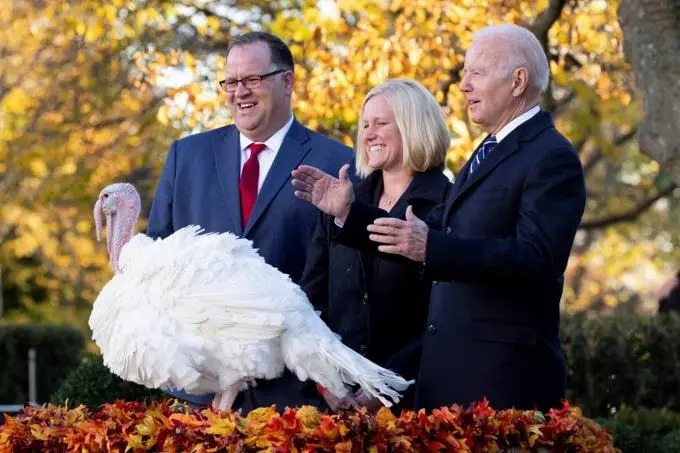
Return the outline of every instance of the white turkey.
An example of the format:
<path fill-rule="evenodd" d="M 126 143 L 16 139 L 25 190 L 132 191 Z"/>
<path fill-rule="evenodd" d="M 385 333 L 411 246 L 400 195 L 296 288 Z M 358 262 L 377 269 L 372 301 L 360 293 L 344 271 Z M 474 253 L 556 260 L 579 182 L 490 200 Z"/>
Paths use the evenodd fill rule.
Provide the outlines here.
<path fill-rule="evenodd" d="M 115 275 L 104 287 L 95 301 L 89 321 L 94 340 L 101 350 L 105 365 L 120 378 L 152 388 L 184 390 L 193 394 L 215 393 L 213 407 L 220 410 L 230 409 L 236 396 L 253 379 L 272 379 L 281 375 L 285 365 L 302 380 L 312 379 L 340 399 L 348 394 L 347 386 L 356 384 L 388 406 L 399 401 L 400 393 L 413 382 L 375 364 L 344 345 L 319 317 L 301 289 L 286 275 L 266 263 L 249 241 L 229 233 L 203 234 L 200 226 L 188 226 L 163 239 L 153 239 L 141 233 L 133 236 L 140 209 L 140 197 L 133 185 L 126 183 L 115 183 L 102 190 L 94 208 L 97 239 L 101 238 L 102 220 L 106 220 L 108 253 Z"/>

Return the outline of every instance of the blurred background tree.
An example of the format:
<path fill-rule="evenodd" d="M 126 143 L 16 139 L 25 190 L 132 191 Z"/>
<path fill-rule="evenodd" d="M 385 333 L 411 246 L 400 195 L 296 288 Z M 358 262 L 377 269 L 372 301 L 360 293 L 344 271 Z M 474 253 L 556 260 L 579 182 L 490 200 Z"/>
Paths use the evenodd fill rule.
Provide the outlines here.
<path fill-rule="evenodd" d="M 453 175 L 481 139 L 481 131 L 469 124 L 458 84 L 464 56 L 474 31 L 490 23 L 513 22 L 530 28 L 542 42 L 551 63 L 552 83 L 542 102 L 579 151 L 587 174 L 588 204 L 566 277 L 564 309 L 571 312 L 656 311 L 655 291 L 680 261 L 680 191 L 666 166 L 641 151 L 635 138 L 643 116 L 642 100 L 634 90 L 634 73 L 624 57 L 622 32 L 617 23 L 617 1 L 579 0 L 391 0 L 285 0 L 209 1 L 117 0 L 105 3 L 88 0 L 65 2 L 53 0 L 18 2 L 4 0 L 0 29 L 0 270 L 2 317 L 16 321 L 43 320 L 76 325 L 85 331 L 92 300 L 110 276 L 104 246 L 95 243 L 91 209 L 100 188 L 113 181 L 128 180 L 138 185 L 144 200 L 143 214 L 147 212 L 166 152 L 173 138 L 230 122 L 225 97 L 215 82 L 224 74 L 225 50 L 230 36 L 249 30 L 271 30 L 290 44 L 297 60 L 294 110 L 298 119 L 315 129 L 352 145 L 361 101 L 366 91 L 388 77 L 410 77 L 421 81 L 435 94 L 446 114 L 453 139 L 447 163 Z"/>

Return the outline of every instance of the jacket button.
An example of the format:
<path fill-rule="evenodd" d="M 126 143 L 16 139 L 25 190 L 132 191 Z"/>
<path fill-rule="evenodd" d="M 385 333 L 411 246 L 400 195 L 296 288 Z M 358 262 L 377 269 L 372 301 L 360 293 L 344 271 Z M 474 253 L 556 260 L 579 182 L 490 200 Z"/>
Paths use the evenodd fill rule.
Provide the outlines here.
<path fill-rule="evenodd" d="M 428 335 L 435 335 L 437 331 L 437 327 L 435 323 L 436 322 L 432 322 L 428 325 L 427 330 Z"/>
<path fill-rule="evenodd" d="M 364 344 L 363 344 L 361 345 L 360 346 L 360 351 L 361 355 L 365 356 L 366 355 L 368 350 L 368 346 Z"/>
<path fill-rule="evenodd" d="M 449 234 L 452 232 L 452 228 L 449 226 L 447 227 L 446 228 L 446 233 Z"/>
<path fill-rule="evenodd" d="M 362 295 L 362 302 L 363 304 L 367 304 L 368 300 L 368 293 L 366 292 L 365 291 Z"/>

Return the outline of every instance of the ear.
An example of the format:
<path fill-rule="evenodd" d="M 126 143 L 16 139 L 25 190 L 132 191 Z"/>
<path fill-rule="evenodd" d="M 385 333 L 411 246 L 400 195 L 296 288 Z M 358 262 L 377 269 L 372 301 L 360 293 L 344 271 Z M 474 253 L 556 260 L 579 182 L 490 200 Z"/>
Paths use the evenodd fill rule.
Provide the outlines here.
<path fill-rule="evenodd" d="M 294 75 L 293 71 L 291 70 L 292 71 L 288 71 L 283 74 L 283 79 L 285 90 L 287 94 L 291 95 L 293 91 Z"/>
<path fill-rule="evenodd" d="M 513 71 L 512 78 L 512 95 L 515 97 L 519 97 L 523 96 L 526 92 L 528 87 L 528 70 L 523 67 L 519 67 Z"/>

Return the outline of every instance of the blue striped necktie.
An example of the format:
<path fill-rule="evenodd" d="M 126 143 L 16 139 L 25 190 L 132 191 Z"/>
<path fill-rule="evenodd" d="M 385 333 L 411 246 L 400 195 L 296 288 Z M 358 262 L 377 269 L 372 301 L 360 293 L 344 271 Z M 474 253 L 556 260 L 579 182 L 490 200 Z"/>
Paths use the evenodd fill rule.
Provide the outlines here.
<path fill-rule="evenodd" d="M 469 170 L 469 174 L 472 175 L 477 169 L 483 160 L 484 160 L 497 144 L 496 138 L 494 135 L 490 135 L 482 144 L 476 153 L 470 164 Z"/>

